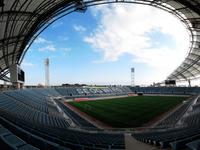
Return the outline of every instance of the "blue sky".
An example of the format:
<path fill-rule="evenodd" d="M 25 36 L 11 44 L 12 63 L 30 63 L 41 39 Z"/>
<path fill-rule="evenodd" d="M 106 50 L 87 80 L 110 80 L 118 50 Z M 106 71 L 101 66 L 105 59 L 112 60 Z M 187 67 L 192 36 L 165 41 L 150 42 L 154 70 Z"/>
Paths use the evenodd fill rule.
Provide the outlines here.
<path fill-rule="evenodd" d="M 37 38 L 28 51 L 22 64 L 22 67 L 26 73 L 26 84 L 44 84 L 44 58 L 50 58 L 50 84 L 55 85 L 66 83 L 106 84 L 130 84 L 130 68 L 135 67 L 135 80 L 136 84 L 149 84 L 163 80 L 183 61 L 188 49 L 188 42 L 189 40 L 187 32 L 183 25 L 174 17 L 167 13 L 152 7 L 136 5 L 123 5 L 106 5 L 89 8 L 85 13 L 81 13 L 75 12 L 57 21 L 50 26 Z"/>

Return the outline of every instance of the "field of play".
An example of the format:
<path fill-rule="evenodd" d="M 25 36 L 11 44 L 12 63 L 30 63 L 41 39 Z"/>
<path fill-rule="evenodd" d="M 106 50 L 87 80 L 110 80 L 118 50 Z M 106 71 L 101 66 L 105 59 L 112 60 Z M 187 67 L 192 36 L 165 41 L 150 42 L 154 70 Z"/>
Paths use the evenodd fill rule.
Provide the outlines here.
<path fill-rule="evenodd" d="M 174 108 L 183 101 L 187 99 L 186 97 L 158 96 L 138 96 L 134 97 L 130 97 L 120 98 L 101 100 L 88 101 L 78 102 L 69 102 L 69 103 L 90 116 L 107 124 L 113 127 L 121 128 L 125 128 L 140 127 L 149 122 L 153 120 L 164 113 Z"/>

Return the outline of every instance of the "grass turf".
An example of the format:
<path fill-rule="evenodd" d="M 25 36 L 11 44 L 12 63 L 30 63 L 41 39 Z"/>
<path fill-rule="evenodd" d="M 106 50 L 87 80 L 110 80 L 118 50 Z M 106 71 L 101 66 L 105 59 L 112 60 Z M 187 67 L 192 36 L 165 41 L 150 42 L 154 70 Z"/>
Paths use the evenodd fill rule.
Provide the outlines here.
<path fill-rule="evenodd" d="M 93 117 L 113 127 L 122 128 L 138 127 L 142 126 L 146 123 L 147 123 L 156 117 L 173 108 L 182 102 L 182 101 L 186 99 L 185 97 L 176 97 L 150 96 L 138 96 L 134 97 L 118 98 L 113 99 L 101 100 L 90 101 L 74 102 L 70 102 L 68 103 L 74 106 L 80 110 Z"/>

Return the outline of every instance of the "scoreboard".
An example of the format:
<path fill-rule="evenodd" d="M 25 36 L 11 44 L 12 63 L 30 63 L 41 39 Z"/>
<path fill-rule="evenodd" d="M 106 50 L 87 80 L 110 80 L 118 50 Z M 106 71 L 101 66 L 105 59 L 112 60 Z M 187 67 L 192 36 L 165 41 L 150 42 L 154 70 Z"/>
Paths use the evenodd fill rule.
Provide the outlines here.
<path fill-rule="evenodd" d="M 18 81 L 23 82 L 25 81 L 25 75 L 24 71 L 20 68 L 18 68 L 18 73 L 17 71 L 18 76 L 17 74 L 18 78 Z"/>
<path fill-rule="evenodd" d="M 165 85 L 176 85 L 176 80 L 165 80 Z"/>
<path fill-rule="evenodd" d="M 10 66 L 9 70 L 10 68 L 10 76 L 11 82 L 16 83 L 24 83 L 25 79 L 25 74 L 23 70 L 21 69 L 19 65 L 15 64 L 11 66 Z"/>

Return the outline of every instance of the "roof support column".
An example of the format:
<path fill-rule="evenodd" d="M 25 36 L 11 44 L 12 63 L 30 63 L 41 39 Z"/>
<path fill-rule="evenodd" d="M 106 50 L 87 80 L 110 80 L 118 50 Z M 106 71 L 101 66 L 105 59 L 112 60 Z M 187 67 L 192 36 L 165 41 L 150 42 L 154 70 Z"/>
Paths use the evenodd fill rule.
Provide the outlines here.
<path fill-rule="evenodd" d="M 191 87 L 191 81 L 192 80 L 188 79 L 188 83 L 189 85 L 187 86 Z"/>

